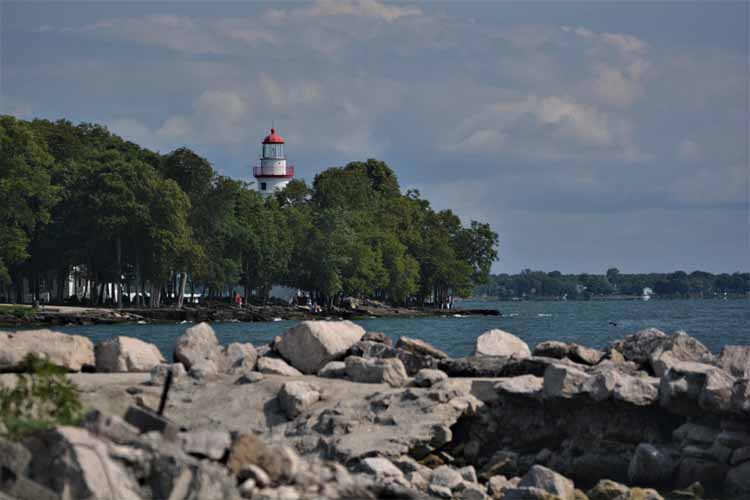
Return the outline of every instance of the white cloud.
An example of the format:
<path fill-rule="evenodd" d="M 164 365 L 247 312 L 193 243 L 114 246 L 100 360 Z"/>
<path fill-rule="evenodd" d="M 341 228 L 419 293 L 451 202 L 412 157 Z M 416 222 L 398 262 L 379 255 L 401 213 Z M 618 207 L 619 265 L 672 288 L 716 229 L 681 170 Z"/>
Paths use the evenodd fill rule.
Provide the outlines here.
<path fill-rule="evenodd" d="M 700 156 L 699 149 L 698 145 L 693 141 L 689 139 L 684 139 L 679 143 L 677 152 L 680 159 L 684 161 L 689 162 L 697 160 Z"/>
<path fill-rule="evenodd" d="M 395 5 L 390 5 L 373 0 L 358 0 L 354 1 L 342 0 L 317 0 L 314 4 L 308 7 L 295 11 L 295 13 L 301 13 L 307 16 L 316 17 L 320 17 L 339 16 L 343 15 L 361 17 L 386 21 L 391 22 L 403 17 L 414 16 L 418 16 L 423 13 L 418 7 L 408 6 L 402 7 Z"/>

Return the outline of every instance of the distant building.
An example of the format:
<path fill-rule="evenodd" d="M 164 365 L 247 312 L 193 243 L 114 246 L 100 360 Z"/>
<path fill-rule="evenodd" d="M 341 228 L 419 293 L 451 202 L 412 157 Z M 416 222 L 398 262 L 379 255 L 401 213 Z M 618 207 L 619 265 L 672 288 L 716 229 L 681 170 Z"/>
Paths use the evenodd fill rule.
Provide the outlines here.
<path fill-rule="evenodd" d="M 294 167 L 287 164 L 284 148 L 285 141 L 272 127 L 270 135 L 266 136 L 262 143 L 262 154 L 260 160 L 262 164 L 253 168 L 253 173 L 256 180 L 257 190 L 262 194 L 264 198 L 276 191 L 283 189 L 294 177 Z"/>

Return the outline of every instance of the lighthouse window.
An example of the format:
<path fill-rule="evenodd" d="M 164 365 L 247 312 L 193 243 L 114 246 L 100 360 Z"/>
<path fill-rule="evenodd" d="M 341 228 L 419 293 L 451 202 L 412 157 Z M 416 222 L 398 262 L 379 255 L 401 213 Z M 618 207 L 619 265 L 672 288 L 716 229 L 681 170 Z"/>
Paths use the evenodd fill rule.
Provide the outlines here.
<path fill-rule="evenodd" d="M 261 189 L 262 191 L 266 191 L 267 187 L 267 186 L 266 182 L 262 182 L 260 183 Z"/>
<path fill-rule="evenodd" d="M 268 158 L 283 158 L 283 144 L 263 144 L 263 157 Z"/>

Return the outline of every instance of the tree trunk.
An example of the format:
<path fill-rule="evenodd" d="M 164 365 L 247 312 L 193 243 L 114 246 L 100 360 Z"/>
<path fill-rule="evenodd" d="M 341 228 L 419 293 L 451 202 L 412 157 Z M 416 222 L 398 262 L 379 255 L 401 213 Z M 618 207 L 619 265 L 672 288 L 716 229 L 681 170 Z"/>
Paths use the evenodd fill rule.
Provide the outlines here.
<path fill-rule="evenodd" d="M 117 287 L 118 291 L 117 302 L 117 307 L 121 309 L 123 307 L 122 294 L 122 240 L 120 235 L 118 234 L 116 241 L 116 255 L 117 267 L 116 271 L 117 275 Z"/>
<path fill-rule="evenodd" d="M 183 307 L 184 298 L 184 294 L 186 286 L 187 280 L 187 272 L 181 272 L 179 279 L 179 288 L 177 300 L 177 308 L 180 309 Z"/>

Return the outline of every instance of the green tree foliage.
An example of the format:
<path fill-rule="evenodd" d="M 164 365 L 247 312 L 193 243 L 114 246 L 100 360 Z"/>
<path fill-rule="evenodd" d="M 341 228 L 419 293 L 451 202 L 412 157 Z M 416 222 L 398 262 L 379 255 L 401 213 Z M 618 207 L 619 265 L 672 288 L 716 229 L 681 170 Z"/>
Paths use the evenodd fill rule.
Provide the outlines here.
<path fill-rule="evenodd" d="M 372 159 L 327 169 L 316 176 L 311 186 L 295 179 L 283 190 L 265 199 L 247 183 L 218 175 L 209 162 L 185 147 L 162 156 L 125 141 L 97 125 L 37 120 L 29 123 L 3 116 L 1 123 L 0 218 L 0 294 L 10 298 L 12 288 L 20 300 L 28 293 L 37 295 L 74 275 L 77 300 L 94 304 L 111 303 L 114 297 L 132 297 L 140 305 L 182 304 L 187 288 L 213 300 L 226 297 L 242 285 L 245 294 L 265 303 L 274 284 L 288 285 L 309 291 L 320 304 L 337 305 L 347 296 L 383 300 L 394 304 L 443 303 L 452 295 L 468 296 L 474 285 L 486 282 L 492 262 L 497 259 L 498 238 L 488 225 L 472 221 L 466 228 L 451 210 L 435 212 L 416 190 L 402 194 L 394 171 L 383 162 Z M 57 300 L 62 301 L 62 286 L 58 286 Z"/>

